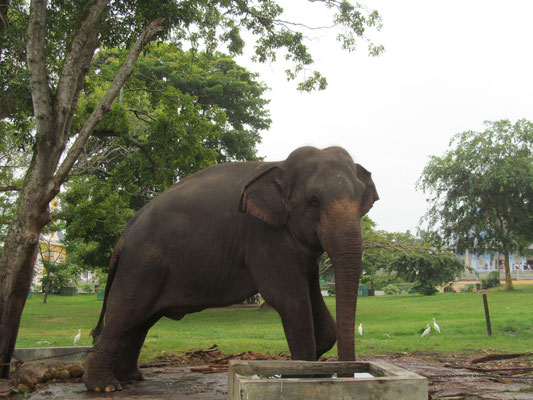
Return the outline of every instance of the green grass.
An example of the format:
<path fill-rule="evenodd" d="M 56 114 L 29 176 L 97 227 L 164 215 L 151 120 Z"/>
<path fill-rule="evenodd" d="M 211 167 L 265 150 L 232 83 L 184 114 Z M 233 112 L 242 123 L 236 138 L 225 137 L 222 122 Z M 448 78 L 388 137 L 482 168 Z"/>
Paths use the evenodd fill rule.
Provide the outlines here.
<path fill-rule="evenodd" d="M 356 350 L 358 354 L 424 351 L 457 352 L 461 353 L 482 349 L 488 349 L 505 352 L 523 352 L 533 350 L 533 285 L 523 285 L 515 284 L 516 291 L 508 292 L 499 288 L 488 293 L 493 335 L 487 336 L 481 293 L 445 293 L 427 297 L 407 295 L 359 298 L 357 323 L 363 323 L 364 337 L 356 336 Z M 274 310 L 220 308 L 212 309 L 189 315 L 177 322 L 165 318 L 158 322 L 149 332 L 141 355 L 143 359 L 152 358 L 164 352 L 181 351 L 194 348 L 205 348 L 217 343 L 222 351 L 229 353 L 249 351 L 277 354 L 288 350 L 279 316 Z M 22 318 L 17 347 L 62 346 L 71 345 L 77 330 L 82 329 L 81 345 L 91 345 L 89 332 L 96 324 L 102 303 L 96 299 L 96 295 L 50 296 L 47 304 L 42 304 L 42 295 L 34 294 L 32 299 L 28 300 Z M 419 336 L 434 316 L 441 328 L 441 334 L 434 332 L 424 339 Z M 333 315 L 335 311 L 335 299 L 327 297 L 326 301 Z M 326 355 L 336 355 L 335 348 Z"/>

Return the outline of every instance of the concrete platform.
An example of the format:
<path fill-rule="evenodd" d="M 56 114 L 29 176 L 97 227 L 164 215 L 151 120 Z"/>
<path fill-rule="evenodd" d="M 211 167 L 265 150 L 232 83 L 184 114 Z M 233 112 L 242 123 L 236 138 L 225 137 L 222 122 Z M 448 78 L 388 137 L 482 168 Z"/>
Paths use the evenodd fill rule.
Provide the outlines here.
<path fill-rule="evenodd" d="M 25 348 L 16 348 L 13 356 L 14 360 L 23 362 L 42 361 L 48 361 L 83 362 L 87 357 L 87 353 L 91 346 L 72 346 L 70 347 L 47 347 Z"/>
<path fill-rule="evenodd" d="M 51 384 L 35 393 L 29 399 L 37 400 L 98 399 L 104 398 L 129 399 L 177 399 L 200 400 L 218 400 L 227 399 L 227 372 L 203 375 L 203 374 L 190 372 L 190 366 L 181 366 L 179 367 L 167 367 L 163 369 L 152 368 L 143 370 L 146 380 L 125 385 L 124 390 L 110 393 L 97 393 L 88 391 L 83 383 L 65 383 Z"/>
<path fill-rule="evenodd" d="M 383 362 L 327 362 L 295 361 L 274 361 L 270 360 L 260 361 L 231 360 L 229 369 L 228 398 L 232 400 L 276 400 L 281 399 L 332 400 L 341 399 L 364 400 L 372 399 L 389 400 L 428 400 L 428 382 L 426 378 L 393 365 Z"/>

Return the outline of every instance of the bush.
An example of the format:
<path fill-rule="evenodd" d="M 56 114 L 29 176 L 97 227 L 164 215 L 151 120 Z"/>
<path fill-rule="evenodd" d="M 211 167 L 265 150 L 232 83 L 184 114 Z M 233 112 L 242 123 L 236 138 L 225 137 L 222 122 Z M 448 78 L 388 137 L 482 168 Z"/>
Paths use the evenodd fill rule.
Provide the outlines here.
<path fill-rule="evenodd" d="M 486 279 L 481 279 L 480 282 L 481 289 L 485 290 L 490 288 L 495 287 L 500 285 L 500 276 L 499 271 L 493 271 L 489 273 L 489 274 Z"/>
<path fill-rule="evenodd" d="M 443 288 L 443 292 L 450 292 L 455 293 L 456 291 L 453 285 L 453 283 L 451 283 L 449 284 Z"/>
<path fill-rule="evenodd" d="M 500 275 L 499 271 L 494 271 L 490 272 L 487 278 L 487 280 L 491 283 L 492 287 L 495 287 L 500 285 Z"/>
<path fill-rule="evenodd" d="M 400 289 L 396 286 L 392 284 L 389 284 L 383 289 L 386 294 L 389 295 L 395 295 L 400 293 Z"/>
<path fill-rule="evenodd" d="M 428 295 L 433 295 L 437 293 L 438 291 L 432 283 L 425 282 L 421 282 L 417 281 L 409 291 L 409 293 L 420 293 L 427 296 Z"/>
<path fill-rule="evenodd" d="M 85 293 L 89 294 L 94 293 L 94 285 L 92 285 L 88 283 L 84 283 L 84 284 L 79 285 L 79 288 Z"/>
<path fill-rule="evenodd" d="M 370 288 L 377 290 L 383 290 L 387 285 L 399 283 L 404 281 L 395 274 L 378 272 L 371 274 L 366 274 L 361 277 L 360 284 L 366 285 Z"/>

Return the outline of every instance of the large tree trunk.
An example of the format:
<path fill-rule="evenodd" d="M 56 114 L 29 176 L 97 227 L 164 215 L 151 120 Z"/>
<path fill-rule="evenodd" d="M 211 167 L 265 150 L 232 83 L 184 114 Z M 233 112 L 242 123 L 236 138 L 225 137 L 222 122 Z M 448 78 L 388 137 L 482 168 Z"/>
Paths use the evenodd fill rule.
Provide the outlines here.
<path fill-rule="evenodd" d="M 27 54 L 34 113 L 36 124 L 36 143 L 32 161 L 27 171 L 15 214 L 5 241 L 0 270 L 0 378 L 7 378 L 10 370 L 10 363 L 15 347 L 21 316 L 30 287 L 42 228 L 50 221 L 49 204 L 59 191 L 69 172 L 84 148 L 95 127 L 109 110 L 120 90 L 131 74 L 140 53 L 146 45 L 161 28 L 162 18 L 148 25 L 131 49 L 121 69 L 101 101 L 85 123 L 64 160 L 58 165 L 67 143 L 71 124 L 85 77 L 98 43 L 97 37 L 102 14 L 109 0 L 98 0 L 88 3 L 88 8 L 76 31 L 65 59 L 55 96 L 51 96 L 46 68 L 46 0 L 31 0 L 28 28 Z"/>
<path fill-rule="evenodd" d="M 512 281 L 511 273 L 510 268 L 510 251 L 505 249 L 504 254 L 505 259 L 504 263 L 505 273 L 506 290 L 512 290 L 514 289 Z"/>
<path fill-rule="evenodd" d="M 0 265 L 0 274 L 2 283 L 0 289 L 0 378 L 7 378 L 9 373 L 9 365 L 4 365 L 10 362 L 14 350 L 22 313 L 31 284 L 34 265 L 37 257 L 40 232 L 49 219 L 48 203 L 44 185 L 40 186 L 39 181 L 30 176 L 21 195 L 17 211 L 5 241 L 2 261 Z"/>

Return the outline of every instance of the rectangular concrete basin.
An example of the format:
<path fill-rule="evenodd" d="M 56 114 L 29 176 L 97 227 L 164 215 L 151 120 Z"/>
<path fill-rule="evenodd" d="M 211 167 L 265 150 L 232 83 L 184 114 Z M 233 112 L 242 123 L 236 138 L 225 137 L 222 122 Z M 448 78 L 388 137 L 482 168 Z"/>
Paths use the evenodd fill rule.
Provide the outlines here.
<path fill-rule="evenodd" d="M 320 399 L 325 400 L 357 399 L 374 400 L 428 400 L 428 383 L 427 379 L 404 369 L 382 362 L 320 362 L 298 361 L 258 361 L 232 360 L 229 365 L 228 388 L 228 399 L 236 400 Z"/>

